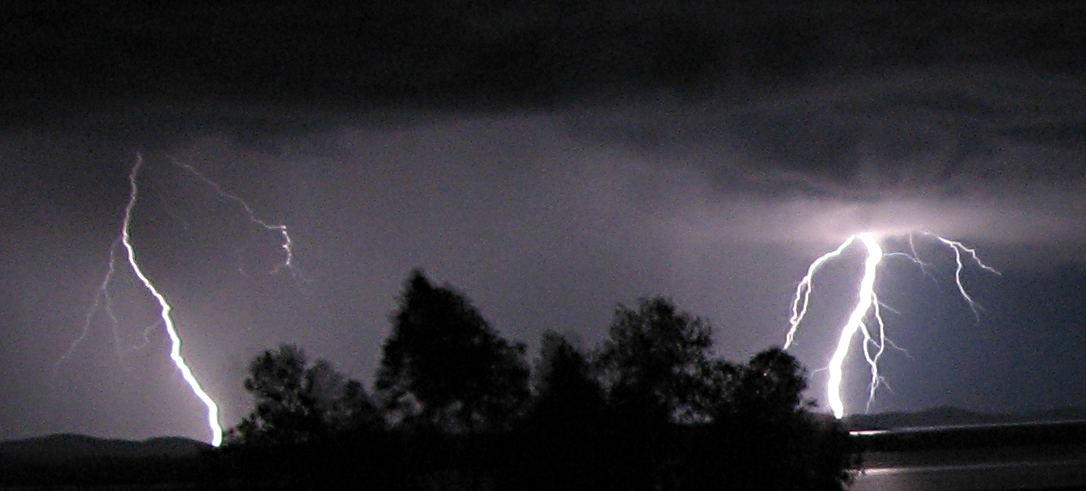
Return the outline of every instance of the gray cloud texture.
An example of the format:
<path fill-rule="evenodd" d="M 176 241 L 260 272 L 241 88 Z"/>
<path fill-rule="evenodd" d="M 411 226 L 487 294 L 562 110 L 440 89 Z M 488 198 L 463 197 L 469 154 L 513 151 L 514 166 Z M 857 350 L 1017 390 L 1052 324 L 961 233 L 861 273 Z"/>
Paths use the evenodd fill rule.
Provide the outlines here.
<path fill-rule="evenodd" d="M 412 8 L 340 7 L 296 13 L 285 4 L 254 10 L 245 2 L 225 3 L 217 9 L 200 8 L 86 12 L 77 28 L 38 7 L 14 7 L 26 36 L 10 53 L 12 64 L 9 125 L 89 131 L 129 148 L 182 148 L 193 138 L 227 136 L 255 150 L 274 153 L 297 135 L 321 135 L 342 128 L 382 129 L 504 117 L 554 118 L 562 132 L 584 145 L 616 148 L 665 173 L 688 167 L 719 194 L 704 204 L 706 215 L 766 214 L 750 229 L 730 227 L 738 239 L 787 240 L 797 235 L 830 239 L 863 227 L 905 232 L 917 228 L 1000 241 L 1053 243 L 1079 239 L 1073 220 L 1082 210 L 1085 85 L 1077 55 L 1082 41 L 1073 35 L 1086 14 L 1073 4 L 961 2 L 954 5 L 835 2 L 666 3 L 600 1 L 574 4 L 545 2 L 446 4 L 420 2 Z M 56 37 L 44 35 L 41 25 L 51 26 Z"/>

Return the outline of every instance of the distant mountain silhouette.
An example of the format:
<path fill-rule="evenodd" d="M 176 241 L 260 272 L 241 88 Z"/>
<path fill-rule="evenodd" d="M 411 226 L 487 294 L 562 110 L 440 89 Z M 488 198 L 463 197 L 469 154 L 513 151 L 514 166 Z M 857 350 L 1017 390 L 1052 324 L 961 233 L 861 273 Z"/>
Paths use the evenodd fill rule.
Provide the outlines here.
<path fill-rule="evenodd" d="M 42 463 L 58 463 L 89 458 L 117 458 L 128 459 L 151 458 L 182 458 L 195 456 L 202 450 L 210 448 L 209 444 L 181 437 L 160 437 L 139 441 L 133 441 L 117 439 L 107 439 L 75 434 L 59 434 L 27 439 L 0 442 L 0 460 Z"/>
<path fill-rule="evenodd" d="M 916 412 L 893 412 L 874 414 L 859 414 L 847 416 L 844 420 L 852 430 L 872 430 L 902 428 L 956 426 L 1042 422 L 1086 421 L 1086 408 L 1066 407 L 1034 412 L 1013 414 L 987 413 L 976 412 L 954 407 L 943 406 Z"/>

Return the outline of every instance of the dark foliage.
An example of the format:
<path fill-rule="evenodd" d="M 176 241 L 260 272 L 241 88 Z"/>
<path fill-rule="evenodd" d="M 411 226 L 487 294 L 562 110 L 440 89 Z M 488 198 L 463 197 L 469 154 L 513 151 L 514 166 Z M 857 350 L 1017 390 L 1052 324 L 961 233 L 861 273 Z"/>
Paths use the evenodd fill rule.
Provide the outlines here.
<path fill-rule="evenodd" d="M 517 491 L 621 489 L 627 491 L 770 490 L 839 491 L 846 487 L 858 462 L 851 438 L 840 421 L 812 412 L 814 402 L 803 400 L 807 372 L 793 357 L 777 347 L 761 352 L 742 365 L 711 358 L 711 326 L 661 298 L 642 299 L 636 308 L 618 307 L 607 340 L 590 356 L 552 331 L 543 336 L 533 392 L 528 390 L 528 369 L 522 358 L 525 347 L 504 342 L 463 295 L 448 287 L 435 287 L 417 270 L 407 281 L 385 350 L 376 384 L 382 408 L 374 407 L 360 384 L 337 373 L 326 361 L 309 362 L 301 349 L 287 344 L 254 357 L 245 386 L 255 397 L 255 410 L 234 430 L 226 447 L 179 459 L 69 461 L 48 479 L 30 479 L 39 467 L 0 459 L 1 485 L 35 483 L 47 485 L 181 485 L 206 489 L 295 489 L 470 490 Z"/>
<path fill-rule="evenodd" d="M 748 363 L 732 369 L 728 398 L 722 401 L 711 423 L 692 433 L 681 466 L 679 481 L 683 490 L 718 489 L 720 481 L 731 483 L 731 490 L 840 490 L 851 481 L 850 471 L 859 465 L 851 446 L 847 429 L 833 417 L 812 413 L 813 401 L 804 401 L 801 396 L 807 385 L 805 369 L 790 355 L 777 347 L 756 354 Z"/>
<path fill-rule="evenodd" d="M 510 344 L 499 336 L 464 296 L 450 287 L 433 286 L 421 271 L 415 270 L 407 280 L 398 310 L 393 317 L 393 331 L 385 344 L 376 383 L 377 393 L 393 423 L 411 426 L 428 426 L 449 432 L 469 432 L 507 428 L 527 403 L 529 370 L 523 359 L 525 348 L 523 344 Z"/>
<path fill-rule="evenodd" d="M 309 363 L 303 350 L 293 345 L 283 345 L 275 349 L 266 351 L 254 358 L 250 364 L 250 375 L 245 381 L 245 389 L 255 396 L 255 410 L 227 435 L 229 444 L 269 445 L 297 444 L 327 437 L 333 434 L 371 428 L 379 423 L 379 415 L 359 381 L 347 379 L 336 371 L 325 359 Z"/>
<path fill-rule="evenodd" d="M 606 383 L 611 404 L 621 411 L 642 413 L 639 417 L 672 422 L 693 422 L 707 420 L 709 407 L 705 405 L 707 397 L 714 392 L 709 374 L 713 365 L 709 359 L 712 329 L 706 321 L 680 311 L 668 300 L 659 297 L 640 300 L 636 310 L 620 304 L 616 309 L 608 337 L 598 355 L 597 362 Z"/>
<path fill-rule="evenodd" d="M 722 407 L 723 413 L 718 415 L 718 419 L 727 417 L 738 418 L 754 418 L 764 420 L 770 423 L 790 418 L 805 409 L 814 408 L 814 402 L 802 400 L 802 392 L 807 388 L 806 371 L 796 359 L 779 348 L 771 348 L 755 355 L 746 365 L 739 367 L 733 373 L 732 397 L 728 405 Z"/>
<path fill-rule="evenodd" d="M 586 431 L 598 424 L 602 418 L 605 405 L 603 389 L 595 379 L 590 361 L 561 335 L 548 331 L 542 337 L 540 361 L 536 368 L 536 383 L 533 404 L 526 420 L 531 425 L 560 430 Z"/>
<path fill-rule="evenodd" d="M 449 287 L 436 287 L 418 270 L 406 282 L 377 378 L 377 390 L 389 429 L 372 425 L 338 425 L 318 394 L 311 375 L 332 372 L 320 363 L 308 367 L 299 349 L 287 346 L 256 358 L 247 388 L 258 396 L 258 409 L 240 429 L 263 429 L 264 438 L 282 431 L 276 446 L 234 445 L 224 459 L 246 481 L 332 486 L 352 482 L 382 489 L 425 490 L 698 490 L 719 489 L 724 482 L 732 489 L 836 491 L 846 486 L 857 464 L 846 429 L 834 419 L 812 413 L 813 401 L 802 400 L 807 385 L 805 368 L 779 348 L 767 349 L 740 366 L 711 357 L 711 326 L 661 298 L 642 299 L 635 308 L 618 305 L 608 337 L 591 357 L 564 338 L 550 331 L 543 336 L 533 392 L 528 392 L 528 370 L 522 358 L 524 347 L 504 342 L 463 295 Z M 323 434 L 320 439 L 295 437 L 298 432 Z M 345 398 L 351 391 L 339 391 L 337 397 Z"/>
<path fill-rule="evenodd" d="M 600 431 L 607 423 L 607 407 L 602 387 L 595 379 L 590 360 L 558 333 L 548 332 L 543 335 L 536 372 L 535 394 L 531 408 L 517 429 L 516 436 L 520 441 L 520 452 L 517 456 L 515 479 L 521 489 L 596 489 L 608 487 L 600 471 L 605 467 L 607 454 L 600 451 L 608 439 Z"/>
<path fill-rule="evenodd" d="M 550 332 L 543 337 L 534 404 L 514 440 L 522 449 L 503 485 L 505 489 L 532 489 L 717 490 L 726 482 L 729 489 L 788 490 L 839 490 L 847 486 L 858 463 L 845 427 L 831 417 L 813 414 L 814 402 L 802 400 L 807 385 L 805 369 L 793 357 L 777 347 L 763 351 L 741 366 L 710 357 L 711 328 L 706 322 L 676 309 L 667 299 L 643 299 L 635 310 L 619 305 L 608 338 L 592 361 L 561 337 Z M 593 367 L 603 384 L 593 381 Z"/>

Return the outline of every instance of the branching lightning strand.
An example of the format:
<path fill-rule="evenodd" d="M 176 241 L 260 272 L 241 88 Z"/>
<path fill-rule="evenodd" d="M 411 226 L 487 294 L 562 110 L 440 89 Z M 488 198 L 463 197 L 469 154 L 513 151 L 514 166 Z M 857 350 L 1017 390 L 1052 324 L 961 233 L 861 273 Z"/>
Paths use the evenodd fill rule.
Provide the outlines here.
<path fill-rule="evenodd" d="M 171 157 L 170 160 L 176 165 L 184 169 L 212 188 L 216 193 L 238 204 L 245 212 L 250 221 L 268 230 L 279 234 L 282 241 L 280 245 L 284 252 L 284 260 L 273 269 L 270 273 L 274 274 L 286 269 L 298 279 L 305 280 L 293 262 L 293 242 L 286 225 L 270 223 L 259 218 L 248 202 L 236 195 L 225 190 L 215 181 L 211 179 L 194 167 Z"/>
<path fill-rule="evenodd" d="M 976 264 L 980 267 L 990 272 L 999 275 L 998 271 L 990 267 L 982 262 L 977 255 L 975 249 L 968 248 L 959 242 L 935 236 L 936 239 L 950 247 L 954 252 L 956 264 L 955 277 L 957 287 L 961 295 L 967 302 L 978 321 L 981 308 L 966 291 L 963 285 L 961 276 L 963 269 L 962 252 L 968 253 Z"/>
<path fill-rule="evenodd" d="M 172 308 L 164 296 L 153 284 L 138 263 L 130 232 L 132 217 L 139 191 L 137 180 L 143 162 L 142 155 L 138 154 L 136 161 L 129 173 L 129 193 L 124 212 L 121 233 L 111 245 L 107 271 L 97 289 L 92 305 L 86 314 L 80 335 L 55 363 L 53 373 L 55 377 L 59 369 L 74 353 L 78 346 L 87 339 L 95 316 L 100 307 L 109 318 L 112 328 L 115 348 L 119 362 L 124 365 L 124 351 L 118 330 L 119 322 L 113 310 L 109 288 L 116 270 L 117 248 L 125 248 L 128 264 L 147 291 L 154 296 L 160 307 L 160 319 L 142 330 L 143 342 L 128 349 L 141 349 L 150 343 L 150 332 L 160 324 L 164 326 L 171 343 L 170 357 L 192 392 L 207 406 L 207 415 L 212 445 L 217 446 L 221 444 L 223 431 L 218 421 L 219 407 L 203 389 L 182 355 L 182 341 L 170 316 Z M 225 190 L 221 186 L 194 167 L 173 158 L 168 158 L 174 164 L 188 172 L 213 189 L 216 194 L 236 203 L 242 208 L 250 221 L 267 230 L 277 233 L 281 238 L 280 246 L 284 253 L 284 260 L 269 272 L 274 274 L 286 269 L 295 277 L 304 281 L 304 277 L 294 263 L 293 242 L 286 225 L 269 223 L 259 218 L 248 202 L 236 195 Z"/>
<path fill-rule="evenodd" d="M 885 253 L 873 234 L 861 232 L 846 239 L 837 249 L 821 256 L 811 263 L 806 274 L 798 284 L 794 295 L 784 349 L 788 349 L 794 341 L 794 337 L 808 310 L 814 277 L 826 262 L 841 256 L 858 238 L 867 250 L 863 274 L 858 291 L 858 300 L 842 329 L 828 367 L 829 377 L 827 391 L 828 402 L 836 418 L 841 418 L 845 412 L 840 393 L 843 375 L 843 364 L 857 330 L 864 338 L 862 347 L 865 359 L 870 368 L 870 377 L 867 405 L 869 409 L 879 386 L 884 385 L 884 381 L 879 372 L 878 363 L 887 345 L 897 347 L 886 335 L 886 325 L 883 319 L 876 289 L 878 267 L 886 256 L 903 256 L 918 265 L 927 276 L 927 264 L 919 259 L 912 235 L 909 236 L 909 246 L 911 253 Z M 965 290 L 962 278 L 964 263 L 962 257 L 963 253 L 968 254 L 975 264 L 988 272 L 999 274 L 996 270 L 983 263 L 974 250 L 958 242 L 932 234 L 924 234 L 930 235 L 952 250 L 956 260 L 955 281 L 957 289 L 972 310 L 978 321 L 981 307 Z M 877 335 L 873 335 L 871 327 L 877 327 Z"/>
<path fill-rule="evenodd" d="M 97 288 L 92 305 L 85 315 L 83 325 L 79 336 L 71 343 L 66 351 L 54 364 L 52 375 L 55 380 L 61 366 L 73 355 L 75 351 L 86 339 L 91 329 L 94 318 L 100 306 L 110 320 L 114 341 L 114 347 L 118 357 L 118 361 L 123 364 L 120 336 L 118 330 L 118 320 L 112 308 L 112 301 L 109 292 L 109 286 L 116 269 L 116 250 L 119 245 L 119 237 L 111 244 L 107 270 Z"/>

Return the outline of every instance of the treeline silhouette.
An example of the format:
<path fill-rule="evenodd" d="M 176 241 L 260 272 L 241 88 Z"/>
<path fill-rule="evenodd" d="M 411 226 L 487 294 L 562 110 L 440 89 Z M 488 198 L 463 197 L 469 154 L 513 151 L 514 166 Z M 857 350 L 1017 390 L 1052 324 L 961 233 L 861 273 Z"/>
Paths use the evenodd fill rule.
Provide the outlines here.
<path fill-rule="evenodd" d="M 449 285 L 437 286 L 417 269 L 406 280 L 372 391 L 337 372 L 326 360 L 309 360 L 301 348 L 285 344 L 254 357 L 244 387 L 254 396 L 254 410 L 228 434 L 226 446 L 204 457 L 215 460 L 219 484 L 237 487 L 317 486 L 401 490 L 744 490 L 839 490 L 847 487 L 859 462 L 844 427 L 832 417 L 813 412 L 814 402 L 803 398 L 807 371 L 791 356 L 778 348 L 769 348 L 742 364 L 712 357 L 712 325 L 659 297 L 617 306 L 606 340 L 595 349 L 583 351 L 557 332 L 544 333 L 536 365 L 530 369 L 523 344 L 503 340 L 465 296 Z"/>

